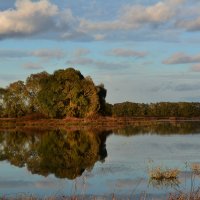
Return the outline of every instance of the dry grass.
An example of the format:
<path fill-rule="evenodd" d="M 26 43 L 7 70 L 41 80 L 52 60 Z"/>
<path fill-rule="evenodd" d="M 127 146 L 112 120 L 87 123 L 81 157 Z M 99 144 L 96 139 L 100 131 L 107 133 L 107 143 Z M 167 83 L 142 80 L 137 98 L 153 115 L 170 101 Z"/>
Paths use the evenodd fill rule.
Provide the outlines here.
<path fill-rule="evenodd" d="M 150 179 L 154 180 L 158 180 L 173 179 L 178 179 L 178 176 L 180 171 L 177 169 L 164 169 L 160 167 L 157 167 L 155 168 L 151 170 L 150 169 L 149 175 Z"/>
<path fill-rule="evenodd" d="M 190 167 L 192 171 L 195 175 L 200 175 L 200 163 L 192 163 L 190 166 Z"/>
<path fill-rule="evenodd" d="M 190 193 L 180 192 L 177 194 L 170 194 L 168 200 L 200 200 L 200 193 L 199 189 Z"/>

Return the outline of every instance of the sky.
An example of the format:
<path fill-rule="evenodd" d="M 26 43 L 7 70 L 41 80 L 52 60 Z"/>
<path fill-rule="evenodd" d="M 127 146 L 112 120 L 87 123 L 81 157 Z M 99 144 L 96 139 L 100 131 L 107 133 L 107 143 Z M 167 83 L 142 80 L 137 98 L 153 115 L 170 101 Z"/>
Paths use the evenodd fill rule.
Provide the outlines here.
<path fill-rule="evenodd" d="M 184 101 L 195 102 L 200 100 L 200 0 L 194 0 L 75 0 L 0 0 L 0 87 L 6 87 L 12 82 L 19 80 L 25 81 L 30 74 L 38 73 L 42 71 L 46 71 L 51 74 L 56 70 L 71 67 L 81 71 L 84 76 L 90 76 L 97 85 L 103 83 L 107 91 L 106 102 L 113 103 L 126 101 L 146 103 L 165 101 L 171 101 L 175 102 Z"/>

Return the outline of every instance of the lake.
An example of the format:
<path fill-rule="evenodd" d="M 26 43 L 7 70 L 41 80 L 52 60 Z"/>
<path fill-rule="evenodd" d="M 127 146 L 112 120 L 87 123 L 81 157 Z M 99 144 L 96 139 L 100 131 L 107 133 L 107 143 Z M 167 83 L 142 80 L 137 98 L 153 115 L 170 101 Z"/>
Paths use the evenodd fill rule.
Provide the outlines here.
<path fill-rule="evenodd" d="M 190 167 L 192 163 L 200 164 L 200 122 L 147 122 L 145 123 L 137 123 L 131 126 L 101 130 L 89 128 L 85 128 L 80 130 L 68 130 L 60 128 L 52 130 L 42 130 L 35 128 L 25 130 L 15 129 L 2 129 L 0 133 L 0 194 L 9 197 L 20 195 L 32 195 L 41 197 L 65 195 L 74 195 L 111 196 L 113 195 L 133 198 L 145 195 L 150 198 L 154 197 L 159 198 L 165 197 L 171 192 L 190 190 L 192 176 Z M 149 170 L 159 166 L 166 168 L 177 168 L 181 171 L 177 181 L 157 181 L 149 179 Z M 200 178 L 196 174 L 194 187 L 198 187 L 200 183 Z"/>

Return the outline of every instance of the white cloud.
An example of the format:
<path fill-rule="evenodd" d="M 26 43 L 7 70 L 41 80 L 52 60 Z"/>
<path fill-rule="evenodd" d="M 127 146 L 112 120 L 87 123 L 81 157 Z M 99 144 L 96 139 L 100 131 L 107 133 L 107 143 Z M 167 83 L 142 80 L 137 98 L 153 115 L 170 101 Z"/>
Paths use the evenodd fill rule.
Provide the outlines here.
<path fill-rule="evenodd" d="M 113 49 L 109 52 L 107 53 L 110 55 L 122 57 L 134 57 L 138 58 L 140 57 L 144 57 L 148 54 L 146 53 L 148 52 L 136 51 L 130 49 L 116 48 L 117 49 Z"/>
<path fill-rule="evenodd" d="M 28 57 L 29 55 L 30 54 L 25 51 L 19 50 L 15 49 L 17 50 L 7 49 L 1 49 L 0 52 L 0 57 L 3 58 L 17 58 Z"/>
<path fill-rule="evenodd" d="M 39 49 L 31 51 L 27 51 L 19 49 L 13 49 L 15 50 L 9 49 L 1 49 L 0 52 L 0 57 L 3 58 L 18 58 L 29 57 L 33 57 L 45 59 L 59 59 L 64 57 L 65 53 L 63 50 L 59 49 Z"/>
<path fill-rule="evenodd" d="M 180 52 L 176 53 L 171 56 L 162 62 L 165 64 L 183 64 L 192 63 L 196 63 L 200 62 L 200 54 L 194 55 L 188 55 L 184 53 Z"/>
<path fill-rule="evenodd" d="M 186 20 L 182 20 L 177 22 L 176 25 L 178 28 L 183 28 L 189 31 L 199 31 L 200 29 L 200 17 L 198 17 L 196 18 L 191 20 L 187 20 L 186 18 Z"/>
<path fill-rule="evenodd" d="M 93 36 L 95 40 L 100 41 L 100 40 L 104 40 L 106 37 L 106 35 L 104 34 L 94 34 L 94 36 Z"/>
<path fill-rule="evenodd" d="M 161 39 L 166 36 L 164 35 L 168 30 L 172 30 L 174 32 L 183 28 L 189 30 L 200 30 L 200 17 L 199 12 L 200 3 L 184 3 L 188 0 L 161 0 L 149 5 L 135 4 L 130 4 L 123 7 L 119 8 L 118 16 L 113 16 L 111 20 L 102 16 L 97 19 L 85 18 L 80 14 L 79 16 L 75 16 L 70 8 L 60 8 L 55 4 L 48 0 L 39 0 L 35 1 L 31 0 L 17 0 L 14 8 L 0 11 L 0 39 L 16 37 L 23 37 L 35 35 L 51 39 L 70 40 L 90 41 L 123 39 L 123 34 L 127 41 L 137 37 L 136 30 L 143 30 L 142 33 L 138 32 L 141 38 L 149 37 L 154 40 L 154 39 L 158 38 L 156 30 L 161 31 Z M 188 12 L 187 6 L 189 4 L 190 8 Z M 159 29 L 156 27 L 161 27 L 164 29 Z M 170 35 L 168 38 L 172 38 Z"/>
<path fill-rule="evenodd" d="M 80 58 L 77 58 L 70 60 L 67 61 L 67 64 L 72 65 L 90 65 L 94 63 L 94 60 L 89 58 L 82 57 L 78 57 Z"/>
<path fill-rule="evenodd" d="M 50 59 L 54 58 L 59 59 L 64 57 L 64 52 L 62 50 L 58 49 L 41 49 L 33 51 L 29 54 L 36 57 L 38 57 L 46 59 Z"/>
<path fill-rule="evenodd" d="M 78 23 L 77 19 L 74 17 L 72 11 L 69 9 L 65 9 L 62 11 L 63 10 L 59 10 L 59 20 L 57 22 L 57 27 L 59 27 L 61 29 L 68 27 L 69 25 L 73 26 L 77 25 L 75 24 Z"/>
<path fill-rule="evenodd" d="M 90 53 L 90 50 L 85 48 L 77 48 L 79 49 L 75 49 L 74 54 L 74 56 L 79 57 L 87 55 Z"/>
<path fill-rule="evenodd" d="M 188 4 L 186 4 L 184 8 L 180 11 L 181 15 L 179 14 L 182 17 L 179 17 L 179 20 L 178 18 L 175 24 L 175 27 L 180 29 L 184 29 L 188 31 L 199 31 L 200 29 L 200 11 L 199 13 L 200 7 L 200 2 L 195 0 L 188 0 Z"/>
<path fill-rule="evenodd" d="M 43 69 L 43 67 L 38 63 L 28 62 L 30 63 L 25 63 L 23 66 L 24 69 L 34 70 Z"/>
<path fill-rule="evenodd" d="M 74 66 L 78 65 L 82 65 L 90 67 L 95 67 L 99 69 L 99 70 L 103 69 L 106 70 L 104 69 L 111 70 L 117 70 L 131 67 L 129 63 L 112 62 L 111 62 L 95 60 L 90 58 L 82 57 L 78 57 L 73 59 L 72 60 L 68 60 L 66 63 L 69 65 L 73 65 Z"/>
<path fill-rule="evenodd" d="M 63 40 L 70 40 L 74 41 L 72 40 L 78 41 L 76 40 L 85 41 L 89 41 L 93 40 L 93 36 L 92 36 L 84 31 L 82 30 L 76 29 L 70 28 L 72 29 L 69 29 L 63 32 L 62 31 L 58 37 Z"/>
<path fill-rule="evenodd" d="M 136 29 L 141 27 L 145 25 L 158 25 L 169 22 L 174 17 L 178 14 L 177 9 L 178 11 L 179 6 L 181 6 L 184 1 L 182 0 L 165 0 L 149 6 L 139 5 L 128 5 L 123 8 L 120 15 L 118 19 L 111 21 L 102 21 L 94 22 L 90 20 L 82 19 L 80 21 L 80 29 L 88 31 L 104 31 L 125 30 Z"/>
<path fill-rule="evenodd" d="M 0 37 L 13 36 L 27 35 L 35 33 L 39 33 L 46 30 L 51 28 L 51 26 L 54 26 L 54 18 L 58 13 L 58 9 L 56 5 L 51 4 L 48 0 L 44 0 L 33 2 L 30 0 L 17 0 L 15 7 L 15 9 L 11 9 L 3 11 L 0 11 Z"/>

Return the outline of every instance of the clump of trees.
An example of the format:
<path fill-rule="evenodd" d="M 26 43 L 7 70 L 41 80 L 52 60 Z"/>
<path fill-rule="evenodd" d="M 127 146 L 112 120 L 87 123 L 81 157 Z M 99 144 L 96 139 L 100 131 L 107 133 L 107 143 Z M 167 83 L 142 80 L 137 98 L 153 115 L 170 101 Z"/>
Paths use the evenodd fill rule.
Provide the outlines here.
<path fill-rule="evenodd" d="M 72 68 L 56 71 L 52 74 L 48 74 L 47 72 L 42 72 L 37 74 L 33 74 L 28 77 L 25 82 L 19 81 L 12 83 L 6 88 L 0 88 L 0 117 L 19 117 L 29 115 L 27 114 L 39 113 L 47 117 L 54 118 L 77 117 L 89 117 L 101 114 L 104 114 L 105 104 L 106 90 L 102 84 L 97 86 L 95 85 L 90 77 L 84 77 L 79 71 Z"/>
<path fill-rule="evenodd" d="M 128 102 L 118 103 L 113 105 L 105 102 L 105 98 L 107 92 L 103 84 L 96 86 L 90 77 L 84 77 L 79 71 L 72 68 L 68 68 L 66 69 L 58 70 L 51 74 L 44 72 L 29 75 L 25 82 L 21 81 L 17 81 L 4 88 L 0 88 L 0 117 L 17 117 L 38 114 L 42 117 L 56 118 L 75 117 L 79 117 L 83 118 L 88 117 L 92 117 L 100 115 L 104 115 L 118 117 L 200 117 L 200 103 L 188 102 L 177 102 L 179 103 L 167 102 L 153 103 L 149 104 Z"/>
<path fill-rule="evenodd" d="M 163 102 L 147 104 L 140 103 L 124 102 L 122 103 L 118 103 L 113 105 L 107 104 L 107 109 L 109 110 L 110 114 L 111 115 L 119 117 L 200 117 L 200 103 L 196 102 L 179 102 L 175 103 L 171 102 Z"/>

